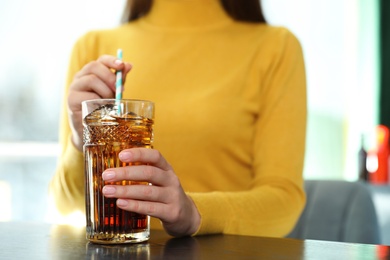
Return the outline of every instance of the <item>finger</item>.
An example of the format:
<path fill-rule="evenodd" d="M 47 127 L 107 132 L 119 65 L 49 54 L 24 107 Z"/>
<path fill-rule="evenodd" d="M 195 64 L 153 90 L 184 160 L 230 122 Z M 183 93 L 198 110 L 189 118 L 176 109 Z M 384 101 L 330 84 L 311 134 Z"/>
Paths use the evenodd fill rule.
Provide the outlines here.
<path fill-rule="evenodd" d="M 168 223 L 177 223 L 178 216 L 182 213 L 179 207 L 175 207 L 168 205 L 164 203 L 138 200 L 126 199 L 121 198 L 116 200 L 116 205 L 120 208 L 128 211 L 151 216 L 159 219 L 163 222 Z"/>
<path fill-rule="evenodd" d="M 110 88 L 114 91 L 115 89 L 115 85 L 116 77 L 114 72 L 118 70 L 122 70 L 126 74 L 130 71 L 132 67 L 130 63 L 126 63 L 120 60 L 113 56 L 107 55 L 102 55 L 96 61 L 92 61 L 87 64 L 75 75 L 75 79 L 81 78 L 91 74 L 96 76 Z"/>
<path fill-rule="evenodd" d="M 131 63 L 125 62 L 121 60 L 117 59 L 118 58 L 113 56 L 107 55 L 101 55 L 103 56 L 99 57 L 98 62 L 102 62 L 101 63 L 115 71 L 121 70 L 122 71 L 122 75 L 123 85 L 126 81 L 126 79 L 127 75 L 133 67 Z"/>
<path fill-rule="evenodd" d="M 164 212 L 165 204 L 157 202 L 141 201 L 137 200 L 123 199 L 119 199 L 115 202 L 119 209 L 120 208 L 131 212 L 135 212 L 139 214 L 148 215 L 152 217 L 160 218 L 161 220 L 161 212 Z"/>
<path fill-rule="evenodd" d="M 71 86 L 68 97 L 68 102 L 69 112 L 73 114 L 81 112 L 81 102 L 87 100 L 93 99 L 110 98 L 114 97 L 114 92 L 106 86 L 103 82 L 93 75 L 89 75 L 74 81 Z"/>
<path fill-rule="evenodd" d="M 116 198 L 129 199 L 146 201 L 166 203 L 168 202 L 171 195 L 164 192 L 165 189 L 161 187 L 149 185 L 133 184 L 131 185 L 105 185 L 102 190 L 105 197 L 112 198 Z"/>
<path fill-rule="evenodd" d="M 133 65 L 127 62 L 124 62 L 124 67 L 122 71 L 123 83 L 123 85 L 126 81 L 127 75 L 131 70 L 133 67 Z"/>
<path fill-rule="evenodd" d="M 85 92 L 90 92 L 95 93 L 101 98 L 110 98 L 114 96 L 114 90 L 107 86 L 106 82 L 100 78 L 100 76 L 93 74 L 89 74 L 79 78 L 72 83 L 70 91 Z"/>
<path fill-rule="evenodd" d="M 133 67 L 133 65 L 131 63 L 127 62 L 123 62 L 124 66 L 123 71 L 122 69 L 124 76 L 128 74 L 131 70 Z"/>
<path fill-rule="evenodd" d="M 97 62 L 99 62 L 106 66 L 106 67 L 110 68 L 114 70 L 124 70 L 125 66 L 125 62 L 124 62 L 116 57 L 111 55 L 103 55 L 98 58 Z"/>
<path fill-rule="evenodd" d="M 162 169 L 163 170 L 168 171 L 173 169 L 170 165 L 161 154 L 158 150 L 147 148 L 130 148 L 132 149 L 127 149 L 120 152 L 119 154 L 119 158 L 122 162 L 131 163 L 139 162 L 145 164 L 149 164 L 157 167 Z"/>
<path fill-rule="evenodd" d="M 158 186 L 176 186 L 180 185 L 178 177 L 171 171 L 163 171 L 159 168 L 149 165 L 138 165 L 136 166 L 130 166 L 115 168 L 111 168 L 104 171 L 102 175 L 103 180 L 107 182 L 116 182 L 124 180 L 130 181 L 145 182 L 151 183 Z"/>
<path fill-rule="evenodd" d="M 167 220 L 167 219 L 173 211 L 175 209 L 180 207 L 172 207 L 172 205 L 176 205 L 179 203 L 169 203 L 178 199 L 180 194 L 178 192 L 171 191 L 167 193 L 168 189 L 149 185 L 105 185 L 102 191 L 105 197 L 110 198 L 119 198 L 117 199 L 123 202 L 127 202 L 129 204 L 120 204 L 123 209 L 142 214 L 146 214 L 163 219 Z M 155 207 L 152 209 L 149 207 Z M 167 210 L 168 207 L 171 210 Z"/>
<path fill-rule="evenodd" d="M 97 61 L 92 61 L 84 66 L 79 72 L 75 74 L 75 82 L 77 82 L 81 79 L 88 77 L 91 82 L 95 82 L 99 79 L 105 86 L 109 88 L 113 91 L 115 90 L 115 83 L 116 79 L 115 75 L 111 69 L 111 68 L 107 66 L 101 62 Z M 74 87 L 77 89 L 83 90 L 83 88 L 79 89 L 85 85 L 75 85 Z M 90 84 L 86 85 L 90 87 Z"/>

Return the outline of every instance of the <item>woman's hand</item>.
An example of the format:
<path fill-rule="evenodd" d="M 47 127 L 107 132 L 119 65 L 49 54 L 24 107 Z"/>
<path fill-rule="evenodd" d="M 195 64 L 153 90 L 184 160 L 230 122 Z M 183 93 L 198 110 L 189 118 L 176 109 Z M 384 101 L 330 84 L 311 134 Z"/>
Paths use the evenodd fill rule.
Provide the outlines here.
<path fill-rule="evenodd" d="M 81 102 L 86 100 L 93 99 L 113 98 L 115 94 L 115 83 L 116 81 L 115 70 L 122 70 L 123 76 L 123 82 L 125 81 L 127 73 L 131 70 L 131 64 L 118 60 L 115 56 L 103 55 L 98 60 L 88 63 L 76 74 L 73 81 L 70 86 L 68 97 L 68 110 L 70 126 L 72 131 L 72 140 L 75 146 L 81 151 L 83 146 L 83 130 L 82 119 Z"/>
<path fill-rule="evenodd" d="M 111 168 L 106 170 L 102 176 L 104 181 L 113 182 L 124 180 L 148 182 L 153 185 L 129 185 L 125 186 L 119 185 L 105 185 L 103 189 L 103 194 L 109 198 L 118 198 L 117 203 L 118 207 L 125 210 L 152 216 L 160 219 L 165 230 L 170 234 L 174 236 L 180 236 L 191 235 L 196 232 L 200 224 L 200 215 L 192 199 L 185 194 L 178 178 L 170 165 L 157 150 L 145 148 L 134 148 L 123 150 L 119 155 L 120 161 L 128 163 L 142 163 L 143 165 L 130 166 L 118 168 Z"/>

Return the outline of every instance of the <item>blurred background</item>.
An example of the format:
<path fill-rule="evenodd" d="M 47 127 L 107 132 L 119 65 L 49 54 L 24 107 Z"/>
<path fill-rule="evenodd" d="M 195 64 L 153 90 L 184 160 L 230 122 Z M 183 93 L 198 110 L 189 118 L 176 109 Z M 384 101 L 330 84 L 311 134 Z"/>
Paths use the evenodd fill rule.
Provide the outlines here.
<path fill-rule="evenodd" d="M 118 25 L 125 0 L 70 0 L 66 1 L 48 0 L 1 0 L 0 5 L 0 155 L 0 221 L 17 220 L 52 221 L 47 194 L 50 178 L 54 173 L 59 149 L 57 139 L 60 110 L 69 54 L 75 40 L 87 31 L 92 29 L 112 27 Z M 353 181 L 358 179 L 358 166 L 357 155 L 361 145 L 361 137 L 365 136 L 363 144 L 368 150 L 373 144 L 373 132 L 380 119 L 380 9 L 380 0 L 263 0 L 265 14 L 270 24 L 288 27 L 299 39 L 303 47 L 307 69 L 309 114 L 306 158 L 304 173 L 306 179 L 340 179 Z"/>

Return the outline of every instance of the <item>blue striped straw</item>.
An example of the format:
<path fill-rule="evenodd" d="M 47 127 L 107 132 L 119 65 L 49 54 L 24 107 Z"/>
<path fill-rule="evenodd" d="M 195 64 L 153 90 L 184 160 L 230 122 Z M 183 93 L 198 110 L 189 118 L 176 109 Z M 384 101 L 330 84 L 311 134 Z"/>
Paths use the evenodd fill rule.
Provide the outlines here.
<path fill-rule="evenodd" d="M 116 93 L 115 98 L 117 102 L 118 106 L 118 113 L 120 116 L 121 112 L 120 101 L 122 98 L 122 72 L 121 70 L 117 70 L 116 73 Z M 118 49 L 117 52 L 117 58 L 120 60 L 122 60 L 123 56 L 122 50 L 120 49 Z"/>

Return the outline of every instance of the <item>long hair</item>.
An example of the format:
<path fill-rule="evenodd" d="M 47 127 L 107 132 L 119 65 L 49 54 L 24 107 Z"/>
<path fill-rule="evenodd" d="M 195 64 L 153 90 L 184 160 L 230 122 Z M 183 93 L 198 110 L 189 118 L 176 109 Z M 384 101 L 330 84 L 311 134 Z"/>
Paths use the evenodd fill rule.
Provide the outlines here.
<path fill-rule="evenodd" d="M 233 19 L 241 21 L 261 23 L 266 23 L 266 20 L 264 16 L 260 0 L 220 0 L 225 10 Z M 153 0 L 127 0 L 127 2 L 121 19 L 122 23 L 126 23 L 130 21 L 135 20 L 143 16 L 150 10 Z"/>

